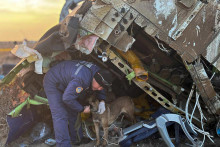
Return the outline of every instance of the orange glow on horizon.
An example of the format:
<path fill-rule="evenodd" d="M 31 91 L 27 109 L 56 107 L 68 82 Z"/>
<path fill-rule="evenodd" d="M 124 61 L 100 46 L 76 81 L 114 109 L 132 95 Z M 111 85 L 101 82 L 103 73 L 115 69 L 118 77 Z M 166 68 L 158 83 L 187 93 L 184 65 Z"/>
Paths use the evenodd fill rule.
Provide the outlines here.
<path fill-rule="evenodd" d="M 63 6 L 65 2 L 65 0 L 14 0 L 7 0 L 5 1 L 0 1 L 0 19 L 1 17 L 0 24 L 0 41 L 21 41 L 24 39 L 36 41 L 49 29 L 55 25 L 59 23 L 59 15 Z"/>

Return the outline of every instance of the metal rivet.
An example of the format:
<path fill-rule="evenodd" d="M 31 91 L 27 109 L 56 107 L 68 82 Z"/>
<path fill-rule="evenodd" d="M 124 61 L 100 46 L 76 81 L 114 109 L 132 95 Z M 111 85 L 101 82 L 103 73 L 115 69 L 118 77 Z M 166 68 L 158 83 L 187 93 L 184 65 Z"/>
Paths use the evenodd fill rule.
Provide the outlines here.
<path fill-rule="evenodd" d="M 125 9 L 124 6 L 121 10 L 121 13 L 125 13 Z"/>
<path fill-rule="evenodd" d="M 123 23 L 126 24 L 128 23 L 127 19 L 123 18 Z"/>
<path fill-rule="evenodd" d="M 114 23 L 116 21 L 115 18 L 111 18 L 111 19 Z"/>
<path fill-rule="evenodd" d="M 121 24 L 119 24 L 121 32 L 122 31 L 126 30 L 125 29 L 125 27 Z"/>
<path fill-rule="evenodd" d="M 118 35 L 122 32 L 119 30 L 115 30 L 114 34 L 117 36 L 120 36 Z"/>
<path fill-rule="evenodd" d="M 134 17 L 132 13 L 130 13 L 130 19 L 134 19 L 132 18 Z"/>
<path fill-rule="evenodd" d="M 117 11 L 114 15 L 117 17 L 119 16 L 119 13 Z"/>

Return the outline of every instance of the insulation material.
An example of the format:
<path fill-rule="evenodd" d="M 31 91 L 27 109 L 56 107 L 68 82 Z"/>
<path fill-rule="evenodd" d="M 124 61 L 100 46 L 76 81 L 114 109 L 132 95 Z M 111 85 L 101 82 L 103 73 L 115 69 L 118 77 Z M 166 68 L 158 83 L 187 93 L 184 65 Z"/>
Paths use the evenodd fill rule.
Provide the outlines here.
<path fill-rule="evenodd" d="M 146 119 L 149 119 L 152 113 L 153 115 L 154 111 L 150 111 L 151 109 L 150 105 L 147 99 L 147 95 L 145 94 L 143 94 L 138 97 L 133 99 L 133 100 L 135 107 L 135 115 L 139 116 Z"/>
<path fill-rule="evenodd" d="M 74 44 L 77 50 L 79 50 L 83 53 L 87 54 L 87 55 L 91 53 L 92 52 L 99 37 L 93 34 L 85 36 L 84 36 L 80 38 L 77 38 L 76 43 Z"/>
<path fill-rule="evenodd" d="M 11 51 L 11 53 L 20 58 L 25 58 L 35 55 L 38 57 L 34 59 L 35 58 L 31 58 L 35 61 L 35 73 L 39 74 L 43 74 L 42 69 L 43 58 L 41 54 L 36 50 L 30 48 L 26 46 L 26 42 L 22 42 L 24 43 L 20 45 L 16 45 Z"/>
<path fill-rule="evenodd" d="M 140 81 L 147 81 L 148 77 L 148 73 L 144 68 L 142 62 L 140 60 L 133 51 L 129 50 L 130 51 L 125 52 L 118 50 L 117 51 L 123 58 L 129 62 L 132 67 L 133 71 L 134 70 L 136 77 L 137 80 Z"/>

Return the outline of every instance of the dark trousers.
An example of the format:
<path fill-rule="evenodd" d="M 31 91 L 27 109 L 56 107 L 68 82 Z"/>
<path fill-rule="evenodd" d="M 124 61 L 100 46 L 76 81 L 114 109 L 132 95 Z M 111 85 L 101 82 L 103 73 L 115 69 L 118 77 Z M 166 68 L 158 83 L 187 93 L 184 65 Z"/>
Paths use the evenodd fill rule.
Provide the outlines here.
<path fill-rule="evenodd" d="M 67 106 L 63 103 L 62 98 L 63 93 L 56 88 L 56 81 L 53 81 L 52 76 L 46 74 L 44 80 L 44 89 L 48 99 L 49 105 L 51 111 L 53 122 L 55 134 L 56 142 L 57 147 L 71 147 L 71 141 L 75 141 L 73 142 L 79 141 L 82 137 L 82 129 L 80 125 L 76 131 L 76 126 L 75 126 L 78 115 L 78 113 L 70 110 Z"/>

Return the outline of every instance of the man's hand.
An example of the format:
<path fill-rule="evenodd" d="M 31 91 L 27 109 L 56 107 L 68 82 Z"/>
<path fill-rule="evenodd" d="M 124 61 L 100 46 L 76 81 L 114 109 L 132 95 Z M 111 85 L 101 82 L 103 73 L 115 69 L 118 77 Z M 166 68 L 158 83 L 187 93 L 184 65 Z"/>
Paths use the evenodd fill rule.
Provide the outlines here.
<path fill-rule="evenodd" d="M 99 107 L 97 113 L 102 114 L 104 113 L 106 109 L 105 108 L 105 102 L 103 100 L 99 103 Z"/>
<path fill-rule="evenodd" d="M 90 113 L 90 106 L 85 106 L 84 109 L 83 113 Z"/>

